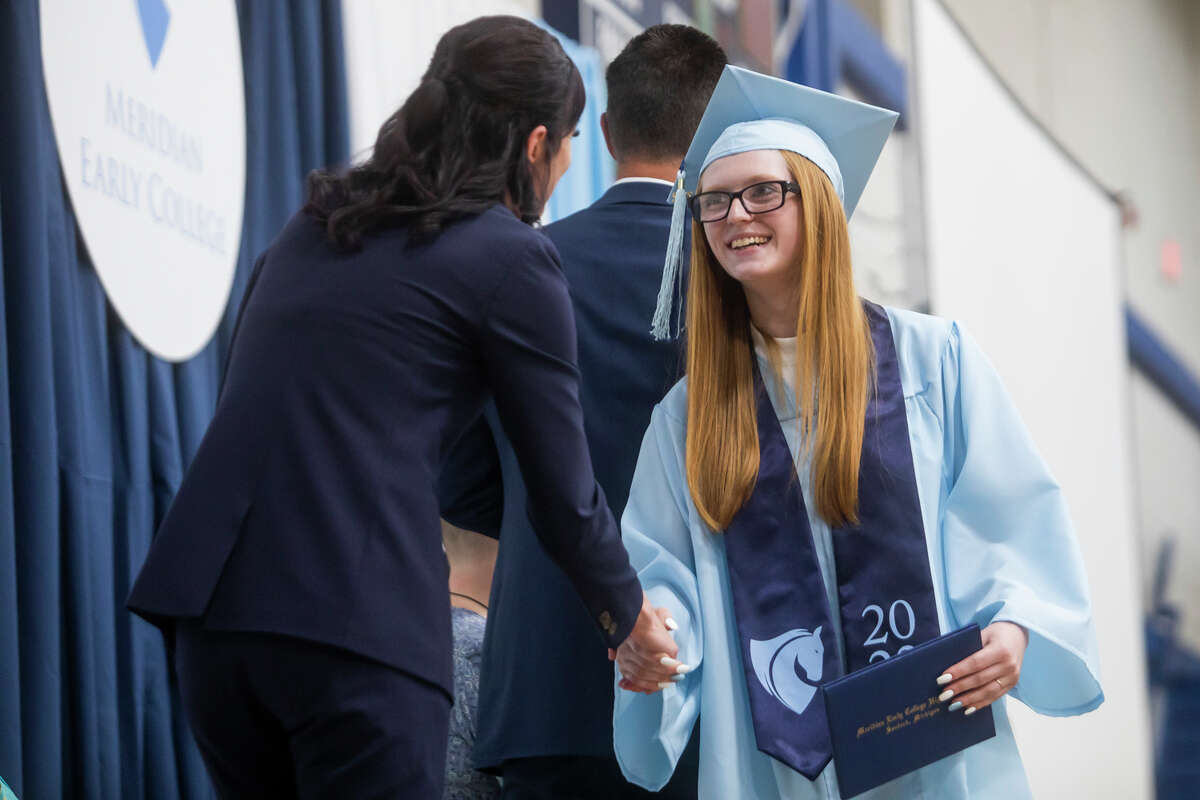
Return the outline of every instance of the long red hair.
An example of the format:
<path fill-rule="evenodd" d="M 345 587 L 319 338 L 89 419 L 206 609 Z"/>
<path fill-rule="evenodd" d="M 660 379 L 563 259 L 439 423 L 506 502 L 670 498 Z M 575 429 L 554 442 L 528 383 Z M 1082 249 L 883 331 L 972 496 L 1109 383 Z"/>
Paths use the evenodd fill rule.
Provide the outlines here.
<path fill-rule="evenodd" d="M 874 353 L 867 320 L 854 287 L 847 224 L 841 203 L 826 174 L 801 155 L 782 153 L 799 191 L 803 236 L 796 290 L 799 311 L 795 384 L 802 447 L 812 451 L 811 479 L 817 512 L 832 526 L 857 522 L 858 478 L 868 394 L 873 377 Z M 692 499 L 705 522 L 715 531 L 723 531 L 752 493 L 760 469 L 749 314 L 742 286 L 724 271 L 708 244 L 702 224 L 693 221 L 691 263 L 687 308 L 687 343 L 688 419 L 686 439 L 686 473 Z"/>

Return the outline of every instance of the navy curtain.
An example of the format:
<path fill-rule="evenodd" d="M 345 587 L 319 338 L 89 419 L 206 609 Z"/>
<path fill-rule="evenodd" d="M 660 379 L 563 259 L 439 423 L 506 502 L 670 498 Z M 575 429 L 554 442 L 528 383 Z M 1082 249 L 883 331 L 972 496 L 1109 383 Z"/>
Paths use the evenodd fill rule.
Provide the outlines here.
<path fill-rule="evenodd" d="M 349 152 L 339 0 L 243 0 L 238 5 L 245 75 L 247 150 L 245 217 L 237 273 L 225 318 L 209 347 L 184 365 L 170 365 L 147 354 L 130 336 L 108 304 L 83 244 L 62 181 L 43 83 L 36 0 L 0 2 L 0 96 L 5 99 L 0 118 L 0 665 L 0 774 L 22 798 L 211 798 L 211 790 L 181 713 L 159 633 L 124 610 L 123 602 L 157 525 L 211 417 L 234 316 L 253 260 L 302 202 L 304 177 L 311 168 L 345 161 Z"/>

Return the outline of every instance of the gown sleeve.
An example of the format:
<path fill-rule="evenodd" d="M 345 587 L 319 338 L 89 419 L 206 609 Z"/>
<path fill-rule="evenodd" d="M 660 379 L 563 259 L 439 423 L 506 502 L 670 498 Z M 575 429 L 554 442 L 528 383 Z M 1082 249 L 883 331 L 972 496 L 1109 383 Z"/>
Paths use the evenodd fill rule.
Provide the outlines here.
<path fill-rule="evenodd" d="M 1098 649 L 1085 570 L 1062 491 L 1039 454 L 992 365 L 972 339 L 955 324 L 943 355 L 944 431 L 947 496 L 942 522 L 946 576 L 951 610 L 959 626 L 974 621 L 982 627 L 999 620 L 1020 624 L 1030 635 L 1019 680 L 1011 694 L 1039 713 L 1055 716 L 1079 714 L 1096 708 L 1104 700 L 1099 678 Z"/>
<path fill-rule="evenodd" d="M 619 529 L 593 473 L 580 400 L 575 322 L 567 285 L 556 250 L 547 238 L 536 233 L 519 252 L 490 254 L 510 261 L 489 301 L 480 339 L 483 363 L 500 421 L 516 455 L 526 485 L 528 519 L 544 551 L 569 578 L 610 647 L 616 647 L 631 632 L 642 604 L 642 592 L 621 541 Z"/>
<path fill-rule="evenodd" d="M 672 635 L 679 648 L 678 659 L 694 668 L 681 682 L 649 696 L 616 688 L 614 703 L 614 753 L 627 780 L 654 792 L 669 782 L 699 714 L 703 662 L 703 642 L 699 594 L 687 510 L 687 490 L 679 438 L 672 422 L 660 405 L 654 411 L 642 444 L 622 522 L 623 540 L 640 580 L 654 607 L 667 607 L 679 627 Z"/>

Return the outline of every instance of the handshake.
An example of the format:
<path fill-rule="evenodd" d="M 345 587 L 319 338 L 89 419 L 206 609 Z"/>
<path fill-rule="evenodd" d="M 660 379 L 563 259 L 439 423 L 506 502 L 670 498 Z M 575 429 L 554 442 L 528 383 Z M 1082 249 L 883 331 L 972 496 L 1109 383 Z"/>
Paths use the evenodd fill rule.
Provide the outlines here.
<path fill-rule="evenodd" d="M 648 694 L 656 692 L 684 679 L 692 667 L 677 660 L 678 648 L 670 633 L 679 627 L 665 608 L 655 608 L 643 592 L 643 603 L 632 631 L 616 650 L 608 649 L 609 660 L 616 662 L 622 676 L 618 685 L 621 689 Z"/>

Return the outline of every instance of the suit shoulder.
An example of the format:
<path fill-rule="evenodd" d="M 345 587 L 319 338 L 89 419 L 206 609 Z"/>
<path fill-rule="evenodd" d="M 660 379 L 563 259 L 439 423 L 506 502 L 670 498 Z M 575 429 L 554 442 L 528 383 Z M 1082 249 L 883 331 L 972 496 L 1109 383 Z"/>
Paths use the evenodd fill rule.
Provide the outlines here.
<path fill-rule="evenodd" d="M 496 205 L 476 217 L 472 222 L 473 230 L 498 243 L 529 247 L 544 247 L 551 244 L 543 229 L 538 229 L 520 220 L 502 206 Z"/>
<path fill-rule="evenodd" d="M 586 238 L 595 232 L 596 217 L 593 207 L 589 206 L 573 213 L 544 227 L 541 232 L 558 250 L 569 249 L 581 238 Z"/>
<path fill-rule="evenodd" d="M 339 252 L 320 222 L 301 208 L 290 218 L 261 252 L 258 258 L 264 258 L 275 252 L 303 252 L 309 255 L 318 254 L 326 254 L 336 256 Z"/>
<path fill-rule="evenodd" d="M 554 271 L 561 272 L 561 261 L 557 249 L 543 231 L 534 228 L 518 219 L 502 206 L 495 206 L 466 223 L 450 246 L 455 257 L 471 262 L 473 269 L 505 276 L 513 267 L 548 266 L 553 265 Z"/>
<path fill-rule="evenodd" d="M 561 234 L 573 230 L 582 224 L 586 224 L 594 212 L 594 206 L 588 206 L 574 212 L 543 227 L 543 231 L 552 239 Z"/>

